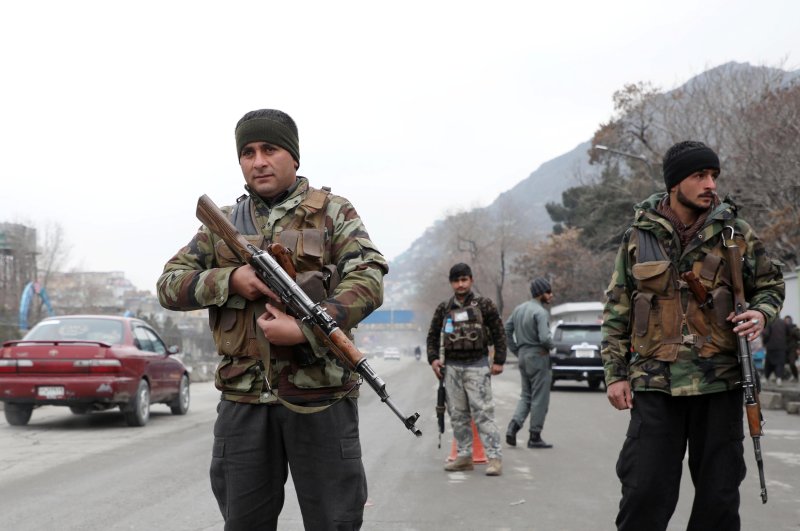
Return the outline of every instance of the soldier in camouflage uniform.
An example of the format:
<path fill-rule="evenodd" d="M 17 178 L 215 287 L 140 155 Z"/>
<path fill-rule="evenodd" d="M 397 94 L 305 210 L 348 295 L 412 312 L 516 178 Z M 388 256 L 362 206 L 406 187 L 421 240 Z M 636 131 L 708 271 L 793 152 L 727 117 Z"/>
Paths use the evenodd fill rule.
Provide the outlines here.
<path fill-rule="evenodd" d="M 437 306 L 432 319 L 427 337 L 427 357 L 438 379 L 444 377 L 448 408 L 457 448 L 457 458 L 444 466 L 447 471 L 473 470 L 473 433 L 471 423 L 475 423 L 479 436 L 484 446 L 487 459 L 486 476 L 498 476 L 502 474 L 502 453 L 500 433 L 494 419 L 494 406 L 490 376 L 501 374 L 506 358 L 506 342 L 502 322 L 497 309 L 490 299 L 475 295 L 472 291 L 473 279 L 471 269 L 467 264 L 459 263 L 450 268 L 449 279 L 455 296 Z M 491 342 L 494 346 L 494 358 L 490 368 L 488 346 Z M 444 360 L 440 359 L 440 349 L 444 354 Z M 442 369 L 446 359 L 446 371 Z"/>
<path fill-rule="evenodd" d="M 215 376 L 220 393 L 210 473 L 212 488 L 225 521 L 225 530 L 276 529 L 290 465 L 306 529 L 360 529 L 367 495 L 366 477 L 361 459 L 357 405 L 358 377 L 320 346 L 309 326 L 284 313 L 274 293 L 257 277 L 252 267 L 239 261 L 223 241 L 204 227 L 167 263 L 156 287 L 162 306 L 175 311 L 208 308 L 210 326 L 221 358 Z M 248 192 L 223 211 L 248 241 L 262 248 L 275 241 L 291 249 L 299 285 L 333 317 L 345 332 L 382 304 L 382 279 L 388 270 L 387 263 L 374 246 L 354 208 L 346 199 L 311 187 L 305 177 L 297 176 L 299 145 L 296 124 L 287 114 L 276 110 L 259 110 L 245 114 L 235 128 L 237 154 Z"/>
<path fill-rule="evenodd" d="M 626 438 L 617 463 L 617 473 L 622 485 L 622 497 L 616 522 L 619 530 L 665 530 L 678 500 L 683 457 L 688 444 L 690 473 L 696 490 L 688 529 L 739 529 L 739 486 L 745 475 L 743 452 L 743 403 L 736 333 L 754 340 L 779 312 L 784 296 L 784 284 L 779 266 L 771 260 L 749 224 L 737 216 L 737 208 L 730 199 L 720 202 L 715 191 L 720 169 L 718 156 L 701 142 L 685 141 L 672 146 L 664 156 L 663 171 L 667 193 L 655 194 L 636 207 L 634 224 L 625 234 L 618 252 L 604 310 L 602 353 L 609 401 L 618 410 L 633 408 Z M 750 308 L 736 317 L 733 312 L 731 274 L 724 245 L 738 245 L 742 252 L 744 289 Z M 701 307 L 679 275 L 692 270 L 714 301 Z"/>

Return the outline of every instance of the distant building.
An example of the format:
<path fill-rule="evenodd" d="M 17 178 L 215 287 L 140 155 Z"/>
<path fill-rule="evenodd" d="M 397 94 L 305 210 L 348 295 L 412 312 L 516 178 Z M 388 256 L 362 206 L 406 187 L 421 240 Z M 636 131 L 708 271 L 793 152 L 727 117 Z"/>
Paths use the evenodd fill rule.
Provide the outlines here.
<path fill-rule="evenodd" d="M 56 313 L 74 313 L 78 311 L 88 313 L 123 313 L 131 308 L 126 308 L 126 300 L 138 291 L 120 270 L 110 272 L 51 272 L 47 280 L 47 290 L 54 309 Z"/>
<path fill-rule="evenodd" d="M 0 223 L 0 309 L 4 314 L 13 315 L 18 311 L 20 298 L 25 285 L 29 282 L 36 280 L 37 271 L 36 262 L 36 229 L 24 225 L 13 223 Z"/>

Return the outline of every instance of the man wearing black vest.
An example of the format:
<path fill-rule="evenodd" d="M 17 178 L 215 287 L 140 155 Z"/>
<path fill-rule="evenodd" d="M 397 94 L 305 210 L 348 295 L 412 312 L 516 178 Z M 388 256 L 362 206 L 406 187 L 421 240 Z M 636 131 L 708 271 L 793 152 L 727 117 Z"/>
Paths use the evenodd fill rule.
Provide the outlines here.
<path fill-rule="evenodd" d="M 466 263 L 457 263 L 450 269 L 449 279 L 454 295 L 449 300 L 439 304 L 434 313 L 427 337 L 427 357 L 437 378 L 444 378 L 447 397 L 447 405 L 457 449 L 457 458 L 444 466 L 446 471 L 462 471 L 473 470 L 473 439 L 472 420 L 484 446 L 487 459 L 486 476 L 498 476 L 502 474 L 502 449 L 499 431 L 494 418 L 494 404 L 491 385 L 491 375 L 501 375 L 506 358 L 506 340 L 498 310 L 490 299 L 477 295 L 472 291 L 473 281 L 471 268 Z M 490 362 L 488 346 L 494 344 L 494 358 Z"/>

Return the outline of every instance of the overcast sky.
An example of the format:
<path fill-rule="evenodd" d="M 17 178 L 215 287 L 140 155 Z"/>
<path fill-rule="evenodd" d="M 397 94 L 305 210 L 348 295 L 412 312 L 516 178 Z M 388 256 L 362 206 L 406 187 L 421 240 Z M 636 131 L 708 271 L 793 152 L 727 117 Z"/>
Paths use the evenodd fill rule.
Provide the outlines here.
<path fill-rule="evenodd" d="M 138 288 L 152 290 L 166 260 L 192 237 L 199 224 L 194 215 L 197 198 L 206 192 L 218 205 L 229 204 L 244 190 L 232 133 L 236 122 L 248 110 L 274 107 L 288 112 L 299 126 L 301 164 L 299 173 L 353 201 L 374 241 L 391 261 L 437 219 L 454 210 L 486 205 L 547 161 L 589 139 L 598 125 L 612 117 L 612 93 L 627 83 L 648 81 L 666 90 L 707 69 L 732 60 L 796 69 L 800 60 L 800 2 L 786 0 L 518 2 L 420 1 L 321 2 L 80 1 L 4 2 L 0 10 L 1 87 L 0 92 L 0 221 L 30 224 L 40 229 L 59 223 L 71 248 L 64 270 L 123 271 Z"/>

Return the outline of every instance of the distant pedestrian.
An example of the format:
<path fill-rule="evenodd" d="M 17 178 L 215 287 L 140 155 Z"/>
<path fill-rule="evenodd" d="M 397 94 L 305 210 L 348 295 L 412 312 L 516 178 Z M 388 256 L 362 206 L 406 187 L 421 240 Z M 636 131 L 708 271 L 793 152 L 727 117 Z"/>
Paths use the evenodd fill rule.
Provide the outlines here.
<path fill-rule="evenodd" d="M 502 450 L 499 430 L 495 422 L 494 413 L 495 408 L 490 377 L 502 373 L 506 357 L 506 341 L 499 312 L 491 300 L 472 293 L 473 279 L 471 268 L 467 264 L 459 263 L 450 268 L 449 279 L 454 295 L 448 300 L 439 304 L 434 313 L 427 336 L 427 357 L 437 378 L 445 380 L 447 404 L 457 448 L 457 458 L 444 466 L 446 471 L 473 470 L 473 420 L 485 451 L 488 462 L 485 473 L 488 477 L 502 475 Z M 494 344 L 494 358 L 490 363 L 488 345 Z M 444 360 L 440 359 L 441 350 L 444 354 Z"/>
<path fill-rule="evenodd" d="M 549 354 L 550 349 L 554 347 L 549 325 L 549 313 L 545 306 L 551 304 L 554 297 L 550 283 L 543 277 L 533 279 L 530 286 L 532 299 L 517 306 L 505 323 L 506 338 L 509 348 L 519 359 L 518 367 L 521 378 L 521 388 L 520 399 L 506 432 L 506 443 L 516 447 L 516 434 L 523 426 L 526 419 L 530 413 L 528 448 L 546 449 L 553 446 L 540 438 L 549 406 L 550 392 L 552 377 Z"/>
<path fill-rule="evenodd" d="M 798 369 L 797 365 L 798 355 L 798 348 L 800 345 L 800 328 L 795 324 L 794 324 L 791 316 L 787 315 L 784 320 L 787 325 L 787 360 L 792 376 L 792 382 L 798 382 Z"/>
<path fill-rule="evenodd" d="M 764 331 L 766 354 L 764 370 L 764 376 L 769 381 L 774 373 L 776 385 L 781 386 L 784 375 L 784 370 L 787 359 L 788 326 L 784 320 L 780 318 L 775 318 Z"/>

